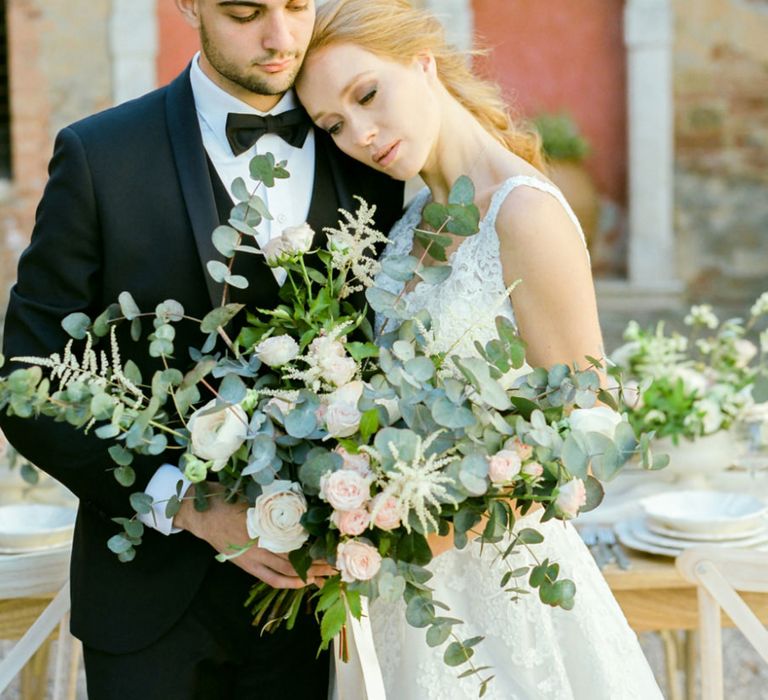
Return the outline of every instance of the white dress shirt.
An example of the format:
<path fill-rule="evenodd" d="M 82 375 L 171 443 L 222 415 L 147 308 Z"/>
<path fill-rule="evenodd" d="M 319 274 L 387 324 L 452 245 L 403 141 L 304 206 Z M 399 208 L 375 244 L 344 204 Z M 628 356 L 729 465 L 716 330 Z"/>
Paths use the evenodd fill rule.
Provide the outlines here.
<path fill-rule="evenodd" d="M 231 183 L 240 176 L 252 192 L 256 184 L 249 176 L 249 162 L 255 156 L 271 152 L 277 162 L 285 160 L 291 177 L 277 181 L 272 188 L 259 187 L 258 194 L 265 202 L 273 217 L 272 221 L 264 220 L 257 230 L 257 243 L 261 248 L 271 239 L 280 235 L 285 228 L 305 223 L 309 212 L 314 184 L 315 158 L 315 141 L 313 129 L 309 131 L 303 147 L 297 149 L 275 134 L 265 134 L 247 151 L 235 157 L 226 137 L 226 120 L 229 112 L 261 115 L 282 113 L 298 106 L 297 98 L 292 90 L 286 93 L 270 112 L 259 111 L 226 92 L 205 75 L 199 65 L 199 52 L 193 59 L 190 72 L 190 80 L 204 147 L 218 175 L 231 195 Z M 177 493 L 177 483 L 182 480 L 181 494 L 185 494 L 191 484 L 177 466 L 166 464 L 159 468 L 150 480 L 145 490 L 153 499 L 152 512 L 138 516 L 140 521 L 166 535 L 181 532 L 165 514 L 166 502 Z M 279 284 L 285 282 L 286 272 L 281 269 L 272 269 Z"/>

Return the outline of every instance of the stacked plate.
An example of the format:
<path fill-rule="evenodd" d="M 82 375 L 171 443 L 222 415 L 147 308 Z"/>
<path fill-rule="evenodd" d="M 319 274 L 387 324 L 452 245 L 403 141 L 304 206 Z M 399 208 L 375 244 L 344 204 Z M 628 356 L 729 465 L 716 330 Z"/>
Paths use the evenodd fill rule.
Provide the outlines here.
<path fill-rule="evenodd" d="M 676 556 L 687 548 L 704 545 L 768 550 L 768 503 L 748 494 L 719 492 L 702 490 L 673 492 L 648 497 L 641 502 L 645 514 L 619 522 L 615 525 L 616 534 L 623 545 L 638 550 L 661 555 Z"/>
<path fill-rule="evenodd" d="M 70 547 L 77 509 L 70 507 L 42 504 L 32 504 L 20 503 L 10 505 L 0 506 L 0 554 L 15 554 Z"/>

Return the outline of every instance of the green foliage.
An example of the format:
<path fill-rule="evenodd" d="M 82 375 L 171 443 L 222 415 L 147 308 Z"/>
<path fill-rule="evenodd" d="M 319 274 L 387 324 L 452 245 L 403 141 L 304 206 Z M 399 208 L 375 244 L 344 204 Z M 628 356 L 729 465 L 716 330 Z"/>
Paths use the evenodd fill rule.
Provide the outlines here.
<path fill-rule="evenodd" d="M 564 113 L 559 114 L 541 114 L 532 122 L 542 138 L 542 148 L 547 157 L 554 160 L 567 160 L 582 161 L 589 153 L 589 145 L 581 134 L 573 118 Z"/>

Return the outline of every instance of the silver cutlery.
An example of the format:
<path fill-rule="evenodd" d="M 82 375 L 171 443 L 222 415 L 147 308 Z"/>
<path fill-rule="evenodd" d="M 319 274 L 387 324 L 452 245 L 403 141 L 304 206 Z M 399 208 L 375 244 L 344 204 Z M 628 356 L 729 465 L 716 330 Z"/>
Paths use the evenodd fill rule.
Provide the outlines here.
<path fill-rule="evenodd" d="M 611 559 L 615 560 L 620 569 L 625 570 L 631 568 L 631 563 L 621 543 L 617 540 L 615 532 L 612 527 L 605 526 L 603 527 L 598 527 L 596 535 L 599 542 L 608 548 L 611 554 Z"/>

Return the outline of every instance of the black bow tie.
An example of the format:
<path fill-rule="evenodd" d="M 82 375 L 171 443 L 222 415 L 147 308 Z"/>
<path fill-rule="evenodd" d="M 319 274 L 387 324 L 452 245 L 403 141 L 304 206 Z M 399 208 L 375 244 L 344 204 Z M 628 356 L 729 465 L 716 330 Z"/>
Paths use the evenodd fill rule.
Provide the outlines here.
<path fill-rule="evenodd" d="M 299 107 L 279 114 L 262 116 L 250 114 L 229 113 L 226 122 L 226 135 L 233 152 L 237 156 L 251 148 L 264 134 L 271 133 L 279 136 L 292 146 L 302 148 L 311 125 L 308 115 L 303 108 Z"/>

